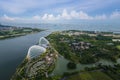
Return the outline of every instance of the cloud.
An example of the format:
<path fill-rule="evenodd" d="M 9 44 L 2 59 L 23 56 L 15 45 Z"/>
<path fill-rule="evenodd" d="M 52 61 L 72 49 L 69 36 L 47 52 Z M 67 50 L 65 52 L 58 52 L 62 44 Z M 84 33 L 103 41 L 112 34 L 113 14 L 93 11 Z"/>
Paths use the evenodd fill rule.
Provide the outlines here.
<path fill-rule="evenodd" d="M 64 9 L 61 16 L 63 19 L 71 19 L 71 15 L 69 14 L 68 13 L 66 9 Z"/>
<path fill-rule="evenodd" d="M 4 15 L 2 18 L 2 19 L 10 21 L 13 21 L 17 18 L 10 17 L 5 14 Z"/>
<path fill-rule="evenodd" d="M 38 15 L 36 15 L 32 17 L 34 18 L 32 19 L 36 20 L 40 20 L 42 18 Z"/>
<path fill-rule="evenodd" d="M 54 16 L 53 14 L 44 14 L 41 19 L 47 21 L 49 20 L 50 21 L 58 20 L 62 19 L 61 16 L 61 15 Z"/>
<path fill-rule="evenodd" d="M 103 20 L 114 19 L 112 20 L 116 19 L 120 19 L 120 12 L 116 11 L 109 15 L 102 14 L 102 15 L 91 16 L 85 12 L 81 11 L 77 11 L 73 10 L 72 11 L 68 11 L 65 9 L 62 11 L 63 12 L 55 15 L 46 13 L 42 15 L 36 15 L 28 18 L 22 17 L 11 17 L 5 14 L 4 13 L 3 17 L 0 18 L 0 21 L 2 19 L 4 21 L 10 21 L 17 22 L 15 21 L 20 22 L 35 22 L 50 21 L 60 21 L 64 20 L 62 21 L 67 20 Z"/>
<path fill-rule="evenodd" d="M 70 15 L 72 16 L 70 17 L 77 18 L 78 18 L 79 14 L 79 13 L 73 10 L 74 11 L 71 11 Z"/>
<path fill-rule="evenodd" d="M 46 14 L 42 17 L 46 19 L 45 20 L 61 20 L 59 19 L 64 20 L 69 20 L 73 19 L 86 20 L 90 20 L 97 19 L 101 20 L 102 19 L 106 19 L 107 18 L 106 15 L 100 15 L 93 17 L 94 16 L 90 16 L 86 13 L 82 11 L 77 12 L 74 10 L 73 10 L 69 12 L 65 9 L 64 9 L 62 13 L 57 15 L 56 18 L 53 14 L 52 17 L 49 19 L 50 14 L 49 16 L 49 14 Z M 51 19 L 51 18 L 52 18 L 53 19 Z"/>
<path fill-rule="evenodd" d="M 39 22 L 41 20 L 41 16 L 37 15 L 27 18 L 23 17 L 11 17 L 5 14 L 1 17 L 0 16 L 0 21 L 9 22 L 29 22 L 27 23 L 32 22 Z"/>
<path fill-rule="evenodd" d="M 50 6 L 53 6 L 57 4 L 60 4 L 72 1 L 70 0 L 49 0 L 51 1 L 47 0 L 0 0 L 0 9 L 6 12 L 14 14 L 22 14 L 26 12 L 28 13 L 29 11 L 34 10 L 32 11 L 37 11 L 38 13 L 38 11 L 43 9 L 44 11 L 44 9 L 53 8 Z"/>
<path fill-rule="evenodd" d="M 59 14 L 59 19 L 68 19 L 66 20 L 75 19 L 91 19 L 93 18 L 86 13 L 82 11 L 78 12 L 77 12 L 74 10 L 73 10 L 69 12 L 68 12 L 65 8 L 60 16 Z"/>
<path fill-rule="evenodd" d="M 65 20 L 78 19 L 94 19 L 86 13 L 82 11 L 79 12 L 73 11 L 68 12 L 65 8 L 62 13 L 57 15 L 57 16 L 52 15 L 54 14 L 44 14 L 42 18 L 42 20 Z"/>
<path fill-rule="evenodd" d="M 33 14 L 28 12 L 30 12 L 33 11 L 38 13 L 39 14 L 38 12 L 46 12 L 50 10 L 54 13 L 52 14 L 56 13 L 56 10 L 61 9 L 67 8 L 65 9 L 69 10 L 78 10 L 87 11 L 91 11 L 96 12 L 93 10 L 97 10 L 102 8 L 104 9 L 106 7 L 111 7 L 115 5 L 116 4 L 120 3 L 120 1 L 118 0 L 105 0 L 107 1 L 103 0 L 82 0 L 84 1 L 80 0 L 0 0 L 0 10 L 3 12 L 5 12 L 13 14 L 23 14 L 24 16 L 24 13 L 29 14 Z M 98 4 L 101 3 L 103 4 Z"/>
<path fill-rule="evenodd" d="M 44 20 L 48 19 L 48 14 L 44 14 L 42 18 Z"/>
<path fill-rule="evenodd" d="M 91 19 L 93 18 L 86 13 L 82 11 L 80 11 L 79 14 L 80 19 Z"/>
<path fill-rule="evenodd" d="M 113 12 L 110 16 L 111 19 L 120 19 L 120 11 L 117 11 Z"/>

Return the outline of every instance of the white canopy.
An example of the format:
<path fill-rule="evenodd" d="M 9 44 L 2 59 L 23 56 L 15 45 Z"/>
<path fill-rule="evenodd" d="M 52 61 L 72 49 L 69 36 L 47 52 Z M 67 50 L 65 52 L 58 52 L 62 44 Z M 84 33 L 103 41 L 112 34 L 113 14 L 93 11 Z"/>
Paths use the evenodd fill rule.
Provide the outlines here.
<path fill-rule="evenodd" d="M 30 59 L 34 58 L 40 55 L 45 52 L 46 52 L 46 49 L 45 48 L 38 45 L 34 45 L 30 47 L 28 51 L 27 58 Z"/>

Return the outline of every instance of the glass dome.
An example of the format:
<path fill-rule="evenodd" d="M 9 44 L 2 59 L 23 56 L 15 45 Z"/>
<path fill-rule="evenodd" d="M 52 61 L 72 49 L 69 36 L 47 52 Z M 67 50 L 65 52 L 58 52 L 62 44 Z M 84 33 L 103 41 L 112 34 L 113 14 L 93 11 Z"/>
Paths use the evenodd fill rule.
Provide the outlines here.
<path fill-rule="evenodd" d="M 35 46 L 31 46 L 28 51 L 27 58 L 30 59 L 34 58 L 40 55 L 45 52 L 46 52 L 46 49 L 45 48 L 38 45 L 33 45 Z"/>
<path fill-rule="evenodd" d="M 39 41 L 39 45 L 46 48 L 47 46 L 48 48 L 49 42 L 46 38 L 42 37 L 41 37 Z"/>

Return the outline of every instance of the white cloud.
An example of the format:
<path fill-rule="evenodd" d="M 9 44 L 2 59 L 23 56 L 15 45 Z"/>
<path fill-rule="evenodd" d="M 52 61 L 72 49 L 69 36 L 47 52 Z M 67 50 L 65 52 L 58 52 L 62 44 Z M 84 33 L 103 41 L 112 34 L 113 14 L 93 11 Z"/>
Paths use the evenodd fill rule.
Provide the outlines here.
<path fill-rule="evenodd" d="M 111 20 L 112 19 L 120 19 L 120 12 L 118 11 L 114 12 L 110 15 Z"/>
<path fill-rule="evenodd" d="M 14 21 L 15 19 L 15 18 L 7 16 L 5 13 L 3 17 L 2 18 L 2 19 L 10 21 Z"/>
<path fill-rule="evenodd" d="M 75 11 L 71 11 L 70 15 L 71 15 L 72 18 L 78 18 L 79 17 L 79 13 Z"/>
<path fill-rule="evenodd" d="M 57 18 L 52 15 L 54 14 L 49 14 L 48 16 L 48 20 L 55 20 Z"/>
<path fill-rule="evenodd" d="M 30 22 L 28 21 L 33 22 L 35 22 L 41 20 L 41 16 L 37 15 L 30 17 L 27 18 L 23 17 L 11 17 L 5 14 L 1 17 L 0 16 L 0 21 L 5 21 L 18 22 Z"/>
<path fill-rule="evenodd" d="M 74 11 L 74 10 L 68 13 L 66 9 L 64 9 L 61 15 L 61 18 L 59 19 L 91 19 L 93 18 L 86 13 L 82 11 L 78 12 Z"/>
<path fill-rule="evenodd" d="M 54 16 L 53 14 L 44 14 L 41 19 L 44 20 L 51 20 L 52 21 L 61 19 L 61 15 Z"/>
<path fill-rule="evenodd" d="M 68 13 L 66 9 L 64 9 L 61 15 L 62 18 L 65 19 L 71 19 L 71 15 L 69 14 Z"/>
<path fill-rule="evenodd" d="M 34 17 L 33 15 L 33 19 L 38 20 L 42 19 L 41 18 L 39 15 L 35 15 Z"/>
<path fill-rule="evenodd" d="M 42 20 L 56 20 L 56 17 L 52 14 L 44 14 L 42 18 Z"/>
<path fill-rule="evenodd" d="M 46 13 L 42 15 L 36 15 L 28 18 L 22 17 L 9 17 L 8 15 L 4 14 L 3 17 L 0 18 L 0 20 L 6 21 L 10 21 L 17 22 L 15 21 L 20 22 L 35 22 L 48 21 L 52 21 L 67 20 L 76 20 L 74 19 L 81 20 L 103 20 L 114 19 L 112 20 L 116 19 L 120 19 L 120 12 L 113 12 L 111 15 L 107 16 L 105 14 L 93 16 L 91 16 L 86 13 L 82 11 L 78 11 L 78 12 L 74 10 L 68 12 L 66 9 L 64 9 L 61 14 L 55 15 Z"/>
<path fill-rule="evenodd" d="M 44 20 L 46 20 L 48 18 L 48 14 L 44 14 L 42 18 Z"/>
<path fill-rule="evenodd" d="M 82 19 L 91 19 L 93 18 L 86 13 L 82 11 L 81 10 L 79 14 L 81 20 Z"/>
<path fill-rule="evenodd" d="M 62 13 L 57 15 L 57 16 L 52 15 L 54 14 L 44 14 L 42 18 L 42 20 L 64 20 L 77 19 L 94 19 L 86 13 L 82 11 L 78 12 L 74 11 L 68 12 L 65 8 Z"/>

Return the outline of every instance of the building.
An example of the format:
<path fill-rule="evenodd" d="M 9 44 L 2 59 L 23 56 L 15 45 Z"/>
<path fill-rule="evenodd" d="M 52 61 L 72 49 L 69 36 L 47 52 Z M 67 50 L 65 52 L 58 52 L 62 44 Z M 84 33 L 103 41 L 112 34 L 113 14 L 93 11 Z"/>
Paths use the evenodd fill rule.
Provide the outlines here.
<path fill-rule="evenodd" d="M 120 39 L 112 39 L 113 42 L 120 42 Z"/>
<path fill-rule="evenodd" d="M 39 41 L 39 45 L 45 48 L 49 47 L 49 42 L 46 38 L 42 37 L 41 37 Z"/>
<path fill-rule="evenodd" d="M 30 47 L 28 51 L 27 57 L 29 60 L 35 58 L 45 52 L 46 52 L 46 48 L 42 47 L 38 45 L 34 45 Z"/>

